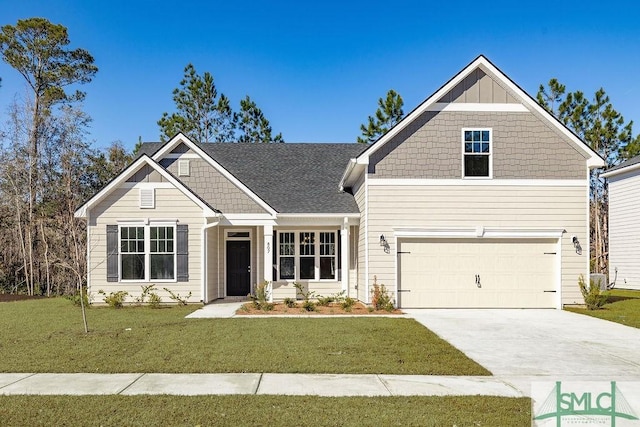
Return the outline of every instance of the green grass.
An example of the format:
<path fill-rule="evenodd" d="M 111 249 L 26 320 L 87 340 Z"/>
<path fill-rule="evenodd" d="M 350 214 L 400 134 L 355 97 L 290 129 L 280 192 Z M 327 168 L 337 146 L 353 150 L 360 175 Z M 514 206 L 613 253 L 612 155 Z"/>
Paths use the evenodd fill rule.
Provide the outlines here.
<path fill-rule="evenodd" d="M 618 323 L 636 328 L 640 328 L 640 291 L 636 290 L 631 290 L 615 289 L 610 291 L 608 302 L 599 310 L 588 310 L 585 308 L 570 307 L 566 309 L 569 311 L 584 314 Z"/>
<path fill-rule="evenodd" d="M 63 299 L 45 299 L 41 300 L 0 303 L 0 372 L 89 372 L 112 373 L 144 372 L 184 373 L 245 372 L 430 374 L 437 375 L 491 375 L 488 371 L 443 340 L 413 320 L 400 318 L 327 318 L 319 319 L 295 318 L 185 319 L 184 316 L 196 308 L 176 307 L 155 310 L 145 307 L 134 307 L 121 309 L 95 308 L 88 310 L 89 334 L 84 334 L 80 309 Z"/>
<path fill-rule="evenodd" d="M 291 426 L 305 425 L 324 426 L 455 426 L 530 426 L 530 399 L 476 396 L 454 397 L 389 397 L 367 398 L 360 397 L 340 398 L 293 396 L 201 396 L 194 397 L 176 396 L 0 396 L 0 424 L 4 426 L 48 426 L 52 425 L 79 426 L 186 426 L 205 425 L 228 426 L 258 425 Z"/>

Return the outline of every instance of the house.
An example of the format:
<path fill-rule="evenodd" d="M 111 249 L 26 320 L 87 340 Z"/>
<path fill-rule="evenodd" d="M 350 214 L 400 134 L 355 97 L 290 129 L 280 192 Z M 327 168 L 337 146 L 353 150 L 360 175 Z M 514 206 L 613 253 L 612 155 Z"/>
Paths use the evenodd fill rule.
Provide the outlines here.
<path fill-rule="evenodd" d="M 117 177 L 76 211 L 76 215 L 87 220 L 89 290 L 140 292 L 142 285 L 155 284 L 183 295 L 190 293 L 193 302 L 247 295 L 256 283 L 268 281 L 273 299 L 295 297 L 294 281 L 323 296 L 340 292 L 369 303 L 374 283 L 384 284 L 400 307 L 554 307 L 583 302 L 576 281 L 589 272 L 589 169 L 603 166 L 602 159 L 489 61 L 480 55 L 404 118 L 384 136 L 369 146 L 352 144 L 200 144 L 180 134 L 163 144 L 143 144 L 142 155 Z"/>
<path fill-rule="evenodd" d="M 615 281 L 618 288 L 640 289 L 640 230 L 637 219 L 640 211 L 640 156 L 636 156 L 608 170 L 599 176 L 607 179 L 609 192 L 608 196 L 609 234 L 609 281 Z"/>

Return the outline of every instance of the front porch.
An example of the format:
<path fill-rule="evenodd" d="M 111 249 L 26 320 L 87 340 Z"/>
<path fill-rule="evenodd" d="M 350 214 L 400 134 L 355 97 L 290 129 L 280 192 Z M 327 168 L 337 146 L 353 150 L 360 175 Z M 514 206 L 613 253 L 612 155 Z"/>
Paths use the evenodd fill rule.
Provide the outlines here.
<path fill-rule="evenodd" d="M 343 292 L 346 296 L 357 297 L 357 255 L 358 217 L 333 214 L 320 216 L 286 216 L 275 219 L 253 218 L 239 218 L 231 216 L 223 216 L 213 221 L 208 219 L 203 227 L 202 244 L 202 299 L 205 304 L 219 299 L 232 300 L 244 299 L 248 294 L 253 293 L 258 283 L 268 282 L 272 300 L 282 300 L 286 298 L 299 298 L 293 283 L 300 283 L 306 292 L 313 292 L 317 295 L 327 296 Z"/>

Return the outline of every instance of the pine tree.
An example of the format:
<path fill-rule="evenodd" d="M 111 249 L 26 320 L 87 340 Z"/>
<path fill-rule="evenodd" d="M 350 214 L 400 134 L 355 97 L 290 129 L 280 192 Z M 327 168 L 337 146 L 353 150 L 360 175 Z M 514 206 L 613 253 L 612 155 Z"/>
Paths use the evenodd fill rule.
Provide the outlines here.
<path fill-rule="evenodd" d="M 357 143 L 370 143 L 374 142 L 387 132 L 401 120 L 404 114 L 402 109 L 403 105 L 402 97 L 392 89 L 387 92 L 386 98 L 380 98 L 378 101 L 378 108 L 374 116 L 369 116 L 367 125 L 363 124 L 360 127 L 362 135 L 357 138 Z"/>
<path fill-rule="evenodd" d="M 240 101 L 240 110 L 236 117 L 237 124 L 240 135 L 237 142 L 262 143 L 268 143 L 273 142 L 280 143 L 284 142 L 281 132 L 272 138 L 272 129 L 269 122 L 254 101 L 252 101 L 248 95 L 244 99 Z"/>

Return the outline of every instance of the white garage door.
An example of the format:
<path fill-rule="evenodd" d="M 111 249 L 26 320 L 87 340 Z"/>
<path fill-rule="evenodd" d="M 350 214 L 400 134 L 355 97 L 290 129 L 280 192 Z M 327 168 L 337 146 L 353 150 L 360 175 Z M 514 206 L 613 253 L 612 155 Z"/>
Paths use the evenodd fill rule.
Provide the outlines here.
<path fill-rule="evenodd" d="M 558 247 L 556 239 L 529 239 L 525 240 L 503 239 L 405 239 L 398 242 L 398 305 L 404 308 L 551 308 L 556 306 L 557 275 L 556 264 Z"/>

